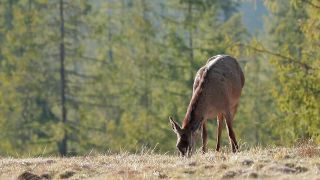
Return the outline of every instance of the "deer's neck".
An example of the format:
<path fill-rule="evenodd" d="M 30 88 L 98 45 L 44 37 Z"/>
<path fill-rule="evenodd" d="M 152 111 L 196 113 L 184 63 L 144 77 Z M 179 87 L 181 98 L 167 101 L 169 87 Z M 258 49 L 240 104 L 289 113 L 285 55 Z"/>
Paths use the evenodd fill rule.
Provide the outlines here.
<path fill-rule="evenodd" d="M 193 108 L 188 110 L 184 120 L 183 123 L 182 127 L 183 129 L 187 129 L 193 132 L 197 131 L 201 126 L 203 121 L 203 117 L 202 114 L 199 109 L 197 103 Z"/>

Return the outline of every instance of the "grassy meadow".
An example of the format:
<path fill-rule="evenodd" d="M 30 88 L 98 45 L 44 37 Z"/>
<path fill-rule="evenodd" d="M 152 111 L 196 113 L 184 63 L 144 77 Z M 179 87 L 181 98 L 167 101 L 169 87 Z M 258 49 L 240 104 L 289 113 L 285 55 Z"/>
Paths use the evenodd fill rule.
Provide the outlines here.
<path fill-rule="evenodd" d="M 308 144 L 304 144 L 299 146 L 290 148 L 262 148 L 256 147 L 233 154 L 226 147 L 220 152 L 209 151 L 206 155 L 199 152 L 189 158 L 184 158 L 176 155 L 156 154 L 151 151 L 143 151 L 133 154 L 124 152 L 115 154 L 111 153 L 103 154 L 98 154 L 92 153 L 85 156 L 63 158 L 53 157 L 23 158 L 25 159 L 3 157 L 0 161 L 0 179 L 99 179 L 256 179 L 315 179 L 319 177 L 320 169 L 320 161 L 319 150 L 316 145 Z"/>
<path fill-rule="evenodd" d="M 320 178 L 320 113 L 320 0 L 139 0 L 0 0 L 0 179 L 179 179 L 315 179 Z M 172 117 L 181 125 L 183 119 L 193 119 L 193 111 L 186 113 L 189 106 L 194 106 L 198 103 L 191 103 L 195 76 L 199 69 L 204 66 L 209 58 L 219 54 L 226 54 L 236 58 L 244 73 L 245 81 L 233 126 L 237 139 L 246 143 L 237 154 L 230 153 L 230 147 L 224 147 L 221 152 L 210 151 L 204 155 L 199 151 L 189 158 L 183 158 L 174 153 L 177 138 L 172 130 L 168 117 Z M 208 122 L 209 147 L 213 148 L 216 142 L 216 120 Z M 227 145 L 227 129 L 222 132 L 222 144 Z M 224 81 L 230 75 L 218 72 Z M 210 95 L 212 102 L 221 99 Z M 234 92 L 233 88 L 228 88 L 226 92 Z M 313 139 L 300 143 L 296 141 Z"/>

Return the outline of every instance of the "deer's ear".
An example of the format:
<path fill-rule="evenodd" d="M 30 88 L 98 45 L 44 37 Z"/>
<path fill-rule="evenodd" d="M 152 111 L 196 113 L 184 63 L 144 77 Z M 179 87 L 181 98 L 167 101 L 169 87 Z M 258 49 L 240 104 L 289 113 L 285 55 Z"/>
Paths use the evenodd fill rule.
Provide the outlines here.
<path fill-rule="evenodd" d="M 172 128 L 175 133 L 180 134 L 181 130 L 181 128 L 177 122 L 172 119 L 174 118 L 170 117 L 169 118 Z"/>

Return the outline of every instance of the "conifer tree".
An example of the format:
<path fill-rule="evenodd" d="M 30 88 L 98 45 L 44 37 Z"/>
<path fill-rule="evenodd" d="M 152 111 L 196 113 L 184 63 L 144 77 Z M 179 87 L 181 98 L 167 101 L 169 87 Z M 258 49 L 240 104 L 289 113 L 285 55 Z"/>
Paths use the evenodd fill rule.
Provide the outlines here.
<path fill-rule="evenodd" d="M 277 103 L 277 106 L 281 113 L 273 123 L 277 133 L 280 137 L 280 142 L 289 144 L 300 138 L 305 139 L 312 138 L 318 141 L 319 130 L 317 128 L 319 125 L 319 87 L 319 61 L 319 49 L 317 45 L 319 37 L 319 10 L 317 1 L 306 1 L 292 0 L 292 1 L 280 2 L 274 1 L 266 3 L 273 15 L 269 18 L 270 25 L 268 33 L 272 39 L 270 46 L 272 53 L 269 52 L 270 58 L 276 69 L 278 83 L 274 90 L 274 96 Z"/>

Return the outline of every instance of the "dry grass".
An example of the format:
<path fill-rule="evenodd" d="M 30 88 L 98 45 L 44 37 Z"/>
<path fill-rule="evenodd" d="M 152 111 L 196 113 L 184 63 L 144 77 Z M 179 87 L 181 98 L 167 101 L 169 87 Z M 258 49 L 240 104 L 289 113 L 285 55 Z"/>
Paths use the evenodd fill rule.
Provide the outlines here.
<path fill-rule="evenodd" d="M 171 155 L 154 154 L 149 152 L 145 152 L 140 154 L 133 154 L 125 153 L 105 155 L 95 155 L 79 157 L 65 158 L 34 158 L 26 159 L 0 158 L 0 179 L 25 179 L 29 178 L 38 179 L 170 179 L 230 179 L 228 178 L 241 179 L 255 178 L 262 179 L 316 179 L 320 174 L 320 163 L 319 152 L 316 146 L 300 146 L 292 148 L 268 148 L 264 149 L 258 148 L 253 148 L 234 154 L 227 152 L 210 152 L 204 155 L 200 153 L 196 154 L 190 158 L 182 158 Z"/>

